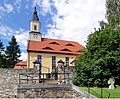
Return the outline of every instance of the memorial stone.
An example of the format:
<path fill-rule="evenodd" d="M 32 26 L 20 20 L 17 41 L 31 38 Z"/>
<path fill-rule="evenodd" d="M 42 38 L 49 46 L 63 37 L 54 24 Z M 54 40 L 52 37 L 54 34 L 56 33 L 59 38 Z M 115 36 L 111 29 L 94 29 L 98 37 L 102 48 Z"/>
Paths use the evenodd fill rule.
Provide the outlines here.
<path fill-rule="evenodd" d="M 108 81 L 109 87 L 109 89 L 115 89 L 114 84 L 115 83 L 114 79 L 110 78 Z"/>

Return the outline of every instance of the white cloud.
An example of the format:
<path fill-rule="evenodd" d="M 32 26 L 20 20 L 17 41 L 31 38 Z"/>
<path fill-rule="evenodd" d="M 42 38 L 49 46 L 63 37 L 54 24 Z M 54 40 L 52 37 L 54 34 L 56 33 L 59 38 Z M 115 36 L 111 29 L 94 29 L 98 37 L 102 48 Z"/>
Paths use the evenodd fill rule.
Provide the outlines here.
<path fill-rule="evenodd" d="M 25 7 L 27 10 L 29 7 L 28 2 Z"/>
<path fill-rule="evenodd" d="M 29 31 L 27 29 L 27 31 L 21 28 L 17 31 L 15 31 L 15 36 L 16 40 L 20 46 L 20 49 L 23 50 L 25 50 L 21 53 L 21 57 L 19 59 L 23 61 L 26 61 L 27 59 L 27 53 L 25 52 L 27 48 L 27 42 L 29 39 Z"/>
<path fill-rule="evenodd" d="M 14 12 L 13 11 L 13 5 L 12 4 L 8 4 L 6 3 L 2 6 L 0 6 L 0 18 L 3 19 L 6 13 Z"/>
<path fill-rule="evenodd" d="M 53 1 L 52 5 L 49 1 L 51 0 L 44 0 L 45 4 L 43 3 L 42 2 L 42 6 L 45 6 L 48 12 L 50 11 L 50 8 L 55 7 L 57 11 L 57 13 L 52 14 L 52 19 L 54 23 L 48 25 L 48 27 L 50 27 L 47 34 L 46 33 L 45 37 L 56 38 L 60 39 L 73 40 L 78 42 L 84 45 L 85 45 L 85 41 L 87 40 L 87 36 L 93 31 L 94 31 L 94 28 L 98 28 L 99 26 L 99 25 L 98 21 L 105 20 L 105 0 L 53 0 Z"/>
<path fill-rule="evenodd" d="M 33 6 L 37 5 L 38 6 L 42 8 L 42 11 L 40 13 L 43 15 L 45 15 L 47 12 L 52 13 L 51 9 L 52 5 L 52 2 L 49 0 L 33 0 Z"/>
<path fill-rule="evenodd" d="M 19 59 L 23 61 L 26 61 L 27 59 L 27 53 L 23 52 L 22 51 L 21 56 Z"/>
<path fill-rule="evenodd" d="M 41 4 L 43 11 L 43 13 L 50 12 L 51 12 L 51 5 L 50 0 L 42 0 Z"/>
<path fill-rule="evenodd" d="M 20 28 L 18 31 L 15 31 L 16 34 L 15 35 L 17 42 L 21 45 L 21 49 L 22 49 L 26 50 L 27 42 L 29 38 L 29 31 L 26 31 Z"/>
<path fill-rule="evenodd" d="M 0 11 L 6 12 L 5 11 L 5 10 L 3 6 L 0 6 Z"/>
<path fill-rule="evenodd" d="M 14 30 L 13 30 L 7 26 L 3 25 L 0 25 L 0 36 L 4 38 L 5 36 L 5 38 L 9 38 L 14 32 Z"/>
<path fill-rule="evenodd" d="M 20 12 L 22 2 L 21 4 L 21 1 L 23 0 L 16 0 L 14 4 L 16 8 L 17 12 Z"/>
<path fill-rule="evenodd" d="M 4 4 L 5 7 L 7 12 L 9 13 L 13 11 L 13 6 L 10 4 Z"/>
<path fill-rule="evenodd" d="M 16 40 L 20 46 L 21 51 L 23 51 L 21 54 L 20 60 L 26 60 L 27 59 L 26 56 L 27 58 L 25 51 L 26 51 L 27 43 L 27 42 L 29 38 L 29 33 L 28 29 L 27 31 L 21 28 L 17 31 L 14 30 L 9 27 L 4 25 L 0 25 L 0 38 L 7 39 L 7 41 L 10 40 L 10 39 L 14 34 L 16 38 Z"/>
<path fill-rule="evenodd" d="M 5 13 L 7 13 L 5 12 L 9 13 L 13 11 L 13 6 L 14 5 L 10 4 L 5 3 L 4 6 L 0 6 L 0 11 L 1 11 Z"/>
<path fill-rule="evenodd" d="M 27 42 L 27 41 L 29 38 L 29 31 L 27 30 L 25 30 L 21 28 L 17 31 L 14 30 L 9 27 L 4 25 L 0 25 L 0 38 L 6 39 L 10 39 L 14 34 L 16 38 L 16 40 L 21 47 L 21 49 L 26 50 Z"/>

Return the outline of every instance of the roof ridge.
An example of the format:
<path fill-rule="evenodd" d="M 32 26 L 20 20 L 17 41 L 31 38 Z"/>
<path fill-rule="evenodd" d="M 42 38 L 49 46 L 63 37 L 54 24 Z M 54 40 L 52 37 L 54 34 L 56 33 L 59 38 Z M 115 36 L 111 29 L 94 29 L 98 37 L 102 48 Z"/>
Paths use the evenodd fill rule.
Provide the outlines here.
<path fill-rule="evenodd" d="M 77 41 L 72 41 L 68 40 L 58 39 L 47 38 L 43 38 L 41 39 L 46 39 L 55 40 L 62 41 L 71 42 L 78 43 L 79 44 Z M 81 45 L 82 44 L 80 44 L 80 45 Z"/>

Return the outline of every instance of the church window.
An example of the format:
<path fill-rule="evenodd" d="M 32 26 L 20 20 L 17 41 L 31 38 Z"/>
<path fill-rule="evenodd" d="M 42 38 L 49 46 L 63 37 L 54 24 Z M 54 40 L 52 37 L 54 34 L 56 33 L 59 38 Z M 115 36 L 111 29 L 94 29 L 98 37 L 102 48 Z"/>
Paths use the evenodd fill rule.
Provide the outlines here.
<path fill-rule="evenodd" d="M 42 61 L 42 56 L 41 55 L 37 55 L 37 61 L 41 63 Z"/>
<path fill-rule="evenodd" d="M 67 57 L 65 58 L 66 66 L 69 66 L 69 57 Z"/>
<path fill-rule="evenodd" d="M 34 30 L 37 30 L 37 25 L 34 25 Z"/>
<path fill-rule="evenodd" d="M 52 56 L 52 71 L 55 72 L 56 64 L 56 56 Z"/>

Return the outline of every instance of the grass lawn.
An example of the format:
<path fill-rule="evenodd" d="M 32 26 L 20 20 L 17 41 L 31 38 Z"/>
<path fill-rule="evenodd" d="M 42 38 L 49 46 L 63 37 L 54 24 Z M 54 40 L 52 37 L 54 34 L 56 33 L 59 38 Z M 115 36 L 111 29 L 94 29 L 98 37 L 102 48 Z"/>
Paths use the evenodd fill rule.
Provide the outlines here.
<path fill-rule="evenodd" d="M 103 93 L 102 97 L 104 98 L 108 98 L 108 95 L 109 95 L 108 92 L 110 93 L 110 97 L 109 98 L 120 98 L 120 87 L 119 87 L 115 89 L 102 88 L 103 89 L 102 92 Z M 100 94 L 101 96 L 101 88 L 94 87 L 93 87 L 91 88 L 90 89 L 90 93 L 99 98 L 101 98 Z M 88 92 L 88 88 L 86 87 L 79 87 L 82 89 Z"/>

